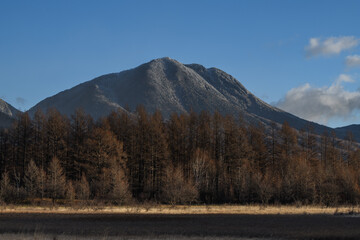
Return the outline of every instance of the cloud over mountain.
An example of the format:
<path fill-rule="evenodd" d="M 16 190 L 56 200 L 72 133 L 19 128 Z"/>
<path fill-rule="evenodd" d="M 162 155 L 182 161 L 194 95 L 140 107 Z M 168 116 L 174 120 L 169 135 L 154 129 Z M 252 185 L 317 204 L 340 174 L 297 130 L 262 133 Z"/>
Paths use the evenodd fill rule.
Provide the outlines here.
<path fill-rule="evenodd" d="M 342 84 L 345 82 L 354 82 L 354 79 L 350 76 L 342 73 L 334 82 L 331 86 L 319 87 L 321 88 L 314 87 L 307 83 L 299 87 L 291 89 L 284 98 L 279 101 L 276 106 L 282 109 L 305 119 L 325 124 L 332 118 L 340 118 L 347 119 L 351 117 L 355 117 L 354 111 L 360 109 L 360 91 L 355 91 L 353 92 L 345 90 Z"/>
<path fill-rule="evenodd" d="M 342 37 L 332 37 L 324 39 L 318 38 L 310 38 L 309 43 L 309 45 L 305 47 L 306 55 L 308 57 L 310 57 L 320 55 L 333 55 L 341 53 L 342 51 L 350 49 L 357 46 L 359 42 L 359 39 L 358 39 L 353 36 L 344 36 Z"/>

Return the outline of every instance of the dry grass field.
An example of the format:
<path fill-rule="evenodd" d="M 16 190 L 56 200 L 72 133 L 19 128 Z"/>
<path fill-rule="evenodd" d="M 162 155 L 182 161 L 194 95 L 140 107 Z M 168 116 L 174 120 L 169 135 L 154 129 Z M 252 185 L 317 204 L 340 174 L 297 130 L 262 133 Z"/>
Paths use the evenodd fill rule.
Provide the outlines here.
<path fill-rule="evenodd" d="M 193 205 L 189 206 L 185 205 L 162 205 L 144 204 L 142 205 L 118 206 L 75 206 L 71 207 L 57 206 L 45 206 L 41 207 L 37 206 L 24 206 L 12 205 L 0 206 L 0 213 L 47 213 L 70 214 L 152 214 L 234 214 L 257 215 L 292 214 L 290 215 L 309 214 L 321 214 L 336 215 L 354 213 L 360 213 L 360 206 L 348 206 L 330 207 L 311 205 L 303 206 L 281 205 L 270 205 L 266 206 L 260 205 Z"/>

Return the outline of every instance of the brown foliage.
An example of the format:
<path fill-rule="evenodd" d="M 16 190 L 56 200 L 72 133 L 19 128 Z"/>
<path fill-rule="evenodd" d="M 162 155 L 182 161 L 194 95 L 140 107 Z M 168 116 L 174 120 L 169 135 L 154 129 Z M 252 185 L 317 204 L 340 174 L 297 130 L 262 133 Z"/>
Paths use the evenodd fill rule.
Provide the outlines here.
<path fill-rule="evenodd" d="M 89 200 L 90 194 L 90 187 L 87 179 L 84 173 L 83 173 L 81 178 L 80 181 L 78 181 L 76 188 L 76 194 L 78 199 L 83 200 Z"/>
<path fill-rule="evenodd" d="M 8 172 L 4 172 L 1 177 L 0 188 L 0 200 L 6 202 L 11 202 L 12 198 L 14 197 L 15 191 L 14 187 L 11 185 L 9 176 Z"/>
<path fill-rule="evenodd" d="M 37 197 L 41 197 L 41 181 L 42 181 L 41 177 L 42 177 L 39 169 L 34 162 L 34 161 L 31 160 L 27 167 L 26 171 L 25 172 L 24 181 L 25 189 L 29 197 L 33 198 Z"/>
<path fill-rule="evenodd" d="M 196 188 L 191 180 L 186 180 L 183 174 L 182 169 L 169 166 L 165 171 L 166 180 L 163 189 L 163 201 L 172 204 L 186 204 L 186 203 L 190 204 L 196 202 L 198 196 L 198 192 Z"/>
<path fill-rule="evenodd" d="M 46 114 L 38 111 L 32 120 L 27 114 L 19 116 L 12 128 L 0 131 L 0 152 L 1 196 L 2 201 L 15 202 L 23 198 L 25 192 L 29 198 L 39 198 L 50 197 L 55 200 L 60 198 L 101 201 L 122 204 L 134 198 L 141 202 L 151 202 L 186 203 L 197 201 L 204 203 L 316 203 L 331 205 L 350 203 L 354 204 L 360 201 L 360 148 L 349 133 L 347 140 L 340 140 L 333 134 L 324 133 L 320 138 L 315 135 L 311 126 L 307 126 L 299 133 L 287 123 L 282 124 L 274 123 L 269 127 L 246 122 L 246 118 L 230 116 L 221 116 L 217 111 L 213 115 L 205 111 L 199 114 L 193 111 L 188 114 L 172 114 L 169 120 L 164 120 L 160 112 L 156 111 L 152 114 L 147 113 L 144 107 L 139 106 L 134 114 L 128 114 L 124 112 L 113 112 L 109 116 L 94 123 L 90 116 L 79 110 L 69 119 L 53 109 Z"/>
<path fill-rule="evenodd" d="M 48 170 L 48 176 L 47 189 L 49 196 L 53 199 L 63 198 L 65 196 L 66 188 L 66 180 L 63 169 L 58 158 L 54 157 L 50 163 Z"/>

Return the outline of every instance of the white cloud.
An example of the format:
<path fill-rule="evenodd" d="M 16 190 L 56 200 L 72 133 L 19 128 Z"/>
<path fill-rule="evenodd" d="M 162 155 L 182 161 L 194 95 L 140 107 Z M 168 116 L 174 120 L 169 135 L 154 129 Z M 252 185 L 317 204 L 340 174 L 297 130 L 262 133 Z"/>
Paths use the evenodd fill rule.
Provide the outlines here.
<path fill-rule="evenodd" d="M 319 38 L 311 38 L 309 41 L 309 45 L 305 47 L 306 55 L 309 57 L 319 55 L 331 55 L 338 54 L 343 51 L 357 46 L 359 42 L 359 39 L 357 39 L 353 36 L 345 36 L 343 37 L 331 37 L 323 40 Z"/>
<path fill-rule="evenodd" d="M 355 91 L 353 92 L 345 90 L 342 84 L 344 82 L 354 82 L 354 79 L 350 76 L 342 73 L 334 82 L 331 86 L 327 86 L 319 88 L 313 87 L 308 83 L 302 86 L 290 90 L 283 99 L 276 103 L 276 106 L 295 115 L 305 119 L 323 124 L 327 124 L 330 119 L 339 118 L 343 119 L 356 118 L 355 111 L 360 109 L 360 91 Z"/>
<path fill-rule="evenodd" d="M 349 75 L 347 74 L 340 74 L 338 78 L 336 79 L 335 84 L 337 85 L 342 83 L 343 82 L 352 83 L 356 81 Z"/>
<path fill-rule="evenodd" d="M 346 65 L 349 67 L 360 67 L 360 55 L 353 55 L 351 56 L 347 56 L 346 59 Z"/>

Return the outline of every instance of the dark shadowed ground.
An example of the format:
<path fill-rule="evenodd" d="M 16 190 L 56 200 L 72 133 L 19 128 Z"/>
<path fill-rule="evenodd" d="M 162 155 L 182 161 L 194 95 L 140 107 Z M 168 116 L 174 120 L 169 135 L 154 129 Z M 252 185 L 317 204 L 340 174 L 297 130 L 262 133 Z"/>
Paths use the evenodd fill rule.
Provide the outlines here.
<path fill-rule="evenodd" d="M 158 215 L 136 214 L 56 214 L 2 213 L 0 216 L 0 235 L 11 233 L 32 234 L 37 231 L 44 234 L 78 236 L 105 236 L 137 237 L 154 238 L 164 236 L 205 237 L 251 237 L 270 238 L 277 239 L 282 238 L 289 239 L 360 239 L 360 217 L 348 216 L 320 215 L 225 215 L 215 214 L 193 215 L 168 215 L 162 214 Z"/>

